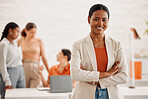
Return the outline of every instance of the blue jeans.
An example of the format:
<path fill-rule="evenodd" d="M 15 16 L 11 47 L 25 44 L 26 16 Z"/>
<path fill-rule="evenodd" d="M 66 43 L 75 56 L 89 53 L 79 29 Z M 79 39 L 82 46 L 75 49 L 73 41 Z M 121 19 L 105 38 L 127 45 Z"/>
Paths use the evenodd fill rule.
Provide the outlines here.
<path fill-rule="evenodd" d="M 98 88 L 98 87 L 97 85 L 95 95 L 95 99 L 109 99 L 108 94 L 107 88 L 103 89 Z"/>

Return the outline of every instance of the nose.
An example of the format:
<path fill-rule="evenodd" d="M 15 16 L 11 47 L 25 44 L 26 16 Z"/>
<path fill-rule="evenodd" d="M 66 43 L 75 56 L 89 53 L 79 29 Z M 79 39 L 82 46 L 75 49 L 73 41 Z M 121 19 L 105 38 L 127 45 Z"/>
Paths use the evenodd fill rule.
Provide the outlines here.
<path fill-rule="evenodd" d="M 101 26 L 103 26 L 103 23 L 101 19 L 99 22 L 98 20 L 98 25 Z"/>

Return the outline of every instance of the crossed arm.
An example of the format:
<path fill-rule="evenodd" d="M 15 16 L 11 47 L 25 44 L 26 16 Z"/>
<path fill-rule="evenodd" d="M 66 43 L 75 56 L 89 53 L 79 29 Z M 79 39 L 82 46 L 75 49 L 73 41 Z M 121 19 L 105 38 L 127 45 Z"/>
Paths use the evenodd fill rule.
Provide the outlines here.
<path fill-rule="evenodd" d="M 115 63 L 111 69 L 109 71 L 105 72 L 100 72 L 99 80 L 100 79 L 101 79 L 112 76 L 117 73 L 121 68 L 122 70 L 122 67 L 118 67 L 120 63 L 118 60 L 116 63 L 115 61 Z M 99 85 L 99 82 L 94 82 L 96 83 L 92 82 L 88 82 L 86 83 Z M 84 70 L 86 70 L 82 67 L 81 65 L 81 69 Z"/>
<path fill-rule="evenodd" d="M 83 81 L 86 82 L 91 83 L 95 82 L 96 84 L 100 84 L 101 88 L 105 88 L 112 85 L 116 85 L 124 83 L 128 82 L 127 81 L 127 66 L 124 54 L 124 52 L 120 43 L 118 43 L 118 47 L 116 53 L 117 53 L 117 57 L 116 60 L 119 60 L 115 62 L 111 69 L 106 72 L 92 71 L 82 69 L 79 64 L 81 63 L 81 58 L 80 51 L 77 45 L 75 43 L 73 46 L 73 50 L 71 64 L 71 73 L 73 80 L 79 81 Z"/>

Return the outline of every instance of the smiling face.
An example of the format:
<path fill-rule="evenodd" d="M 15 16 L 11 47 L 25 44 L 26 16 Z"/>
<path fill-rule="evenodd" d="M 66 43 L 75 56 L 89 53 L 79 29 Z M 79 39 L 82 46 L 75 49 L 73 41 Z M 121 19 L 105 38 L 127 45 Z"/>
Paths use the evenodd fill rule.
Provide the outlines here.
<path fill-rule="evenodd" d="M 92 16 L 90 17 L 92 18 L 88 17 L 88 22 L 90 25 L 91 29 L 91 33 L 93 33 L 97 35 L 100 34 L 104 33 L 104 32 L 107 28 L 109 19 L 108 21 L 108 13 L 107 15 L 106 11 L 102 10 L 98 10 L 94 12 L 93 12 Z"/>

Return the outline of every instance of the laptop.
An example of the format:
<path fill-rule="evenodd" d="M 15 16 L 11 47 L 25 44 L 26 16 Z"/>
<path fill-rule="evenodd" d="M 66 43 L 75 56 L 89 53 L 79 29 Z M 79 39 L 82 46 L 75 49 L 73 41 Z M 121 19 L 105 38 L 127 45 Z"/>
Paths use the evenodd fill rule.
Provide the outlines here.
<path fill-rule="evenodd" d="M 50 92 L 53 93 L 67 92 L 72 92 L 72 87 L 73 89 L 72 85 L 73 87 L 72 82 L 72 80 L 70 75 L 59 75 L 57 76 L 50 76 Z"/>

